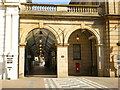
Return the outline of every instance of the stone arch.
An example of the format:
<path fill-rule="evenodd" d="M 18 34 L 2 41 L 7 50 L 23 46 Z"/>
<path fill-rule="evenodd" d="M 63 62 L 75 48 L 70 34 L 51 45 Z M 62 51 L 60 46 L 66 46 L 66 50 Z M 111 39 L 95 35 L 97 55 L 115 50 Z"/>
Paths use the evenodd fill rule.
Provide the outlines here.
<path fill-rule="evenodd" d="M 33 30 L 38 29 L 39 29 L 38 27 L 34 26 L 33 27 L 27 28 L 27 30 L 26 31 L 21 33 L 20 42 L 20 44 L 26 44 L 26 40 L 27 36 L 29 33 L 30 32 Z M 45 27 L 44 25 L 41 29 L 47 29 L 48 30 L 55 36 L 57 44 L 58 43 L 62 42 L 61 41 L 59 36 L 55 29 L 54 29 L 51 27 L 45 25 Z M 23 27 L 22 29 L 24 29 Z"/>
<path fill-rule="evenodd" d="M 88 26 L 84 26 L 83 28 L 79 26 L 74 27 L 76 26 L 74 26 L 67 35 L 68 42 L 67 40 L 68 44 L 69 42 L 68 53 L 69 51 L 68 58 L 68 67 L 69 71 L 68 74 L 71 75 L 94 75 L 98 76 L 97 74 L 99 73 L 98 68 L 99 65 L 98 64 L 99 58 L 98 60 L 99 55 L 98 50 L 99 50 L 97 45 L 95 44 L 99 44 L 101 43 L 100 38 L 99 30 L 97 33 L 97 30 L 93 29 L 92 28 Z M 90 40 L 87 38 L 89 37 L 85 38 L 86 36 L 85 34 L 82 34 L 82 32 L 80 32 L 83 30 L 85 30 L 90 32 L 91 34 L 87 36 L 89 36 L 93 35 L 96 37 L 92 40 Z M 74 45 L 79 45 L 79 49 L 78 47 L 79 52 L 76 53 L 81 56 L 77 56 L 79 57 L 78 59 L 74 59 Z M 80 71 L 82 72 L 77 73 L 73 71 L 76 71 L 72 69 L 73 67 L 71 66 L 74 66 L 74 68 L 76 63 L 78 63 L 82 66 L 80 66 Z M 76 42 L 74 37 L 77 31 L 78 36 L 79 35 L 81 34 L 81 35 L 83 35 L 80 40 L 78 42 L 76 39 Z M 94 65 L 94 69 L 92 68 Z M 85 65 L 87 66 L 85 67 L 84 67 Z M 80 33 L 78 34 L 79 31 Z M 81 31 L 80 31 L 80 28 L 81 30 Z M 84 64 L 85 62 L 86 64 Z M 90 71 L 91 69 L 91 73 Z M 79 61 L 80 60 L 82 61 Z M 86 68 L 86 71 L 85 69 Z"/>
<path fill-rule="evenodd" d="M 94 34 L 97 42 L 97 44 L 101 44 L 101 40 L 99 32 L 98 32 L 94 29 L 88 26 L 83 26 L 85 27 L 81 29 L 86 29 L 90 31 L 90 32 Z M 69 32 L 66 37 L 66 42 L 68 43 L 69 38 L 72 33 L 77 30 L 81 28 L 82 27 L 78 26 L 73 28 L 69 31 Z"/>

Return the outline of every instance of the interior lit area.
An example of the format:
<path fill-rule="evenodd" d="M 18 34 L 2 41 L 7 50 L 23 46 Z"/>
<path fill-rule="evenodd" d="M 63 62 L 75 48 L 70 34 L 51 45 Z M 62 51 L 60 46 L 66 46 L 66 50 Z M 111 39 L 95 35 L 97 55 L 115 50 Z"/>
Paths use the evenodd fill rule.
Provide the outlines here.
<path fill-rule="evenodd" d="M 56 75 L 57 71 L 56 56 L 56 47 L 55 45 L 56 41 L 54 35 L 49 31 L 45 29 L 35 29 L 31 31 L 30 31 L 28 35 L 26 40 L 27 42 L 25 50 L 25 76 L 30 75 Z"/>

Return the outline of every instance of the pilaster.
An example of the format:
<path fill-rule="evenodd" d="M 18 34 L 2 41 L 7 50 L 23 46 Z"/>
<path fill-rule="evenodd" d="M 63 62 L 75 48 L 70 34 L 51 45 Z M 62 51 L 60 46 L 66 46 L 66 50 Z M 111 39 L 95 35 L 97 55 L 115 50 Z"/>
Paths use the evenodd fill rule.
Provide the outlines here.
<path fill-rule="evenodd" d="M 24 69 L 25 57 L 25 44 L 20 44 L 19 49 L 19 78 L 23 78 L 24 76 Z"/>
<path fill-rule="evenodd" d="M 64 76 L 64 78 L 67 77 L 68 77 L 68 45 L 63 44 L 65 45 L 64 46 L 62 45 L 57 45 L 57 77 L 59 78 L 63 78 Z"/>
<path fill-rule="evenodd" d="M 97 61 L 98 65 L 98 76 L 103 76 L 104 74 L 104 70 L 103 72 L 104 68 L 104 59 L 103 48 L 103 44 L 97 44 L 97 53 L 98 63 Z"/>

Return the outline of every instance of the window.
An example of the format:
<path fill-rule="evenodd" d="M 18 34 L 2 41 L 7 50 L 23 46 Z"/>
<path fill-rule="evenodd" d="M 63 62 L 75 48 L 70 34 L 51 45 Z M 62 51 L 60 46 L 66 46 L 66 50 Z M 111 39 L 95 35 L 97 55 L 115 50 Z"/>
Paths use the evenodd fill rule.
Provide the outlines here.
<path fill-rule="evenodd" d="M 81 45 L 79 44 L 73 44 L 73 60 L 81 60 Z"/>

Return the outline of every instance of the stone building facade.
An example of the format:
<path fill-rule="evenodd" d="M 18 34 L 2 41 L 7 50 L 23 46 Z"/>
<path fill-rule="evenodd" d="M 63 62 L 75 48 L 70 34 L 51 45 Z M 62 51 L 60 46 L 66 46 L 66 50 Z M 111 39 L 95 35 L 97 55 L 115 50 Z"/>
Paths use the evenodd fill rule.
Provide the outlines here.
<path fill-rule="evenodd" d="M 13 2 L 5 2 L 1 1 L 0 3 L 1 7 L 0 8 L 1 15 L 0 16 L 0 44 L 0 60 L 2 73 L 1 71 L 0 75 L 1 79 L 6 79 L 8 78 L 13 79 L 17 79 L 25 76 L 25 71 L 29 68 L 29 64 L 32 63 L 32 59 L 40 53 L 40 45 L 42 45 L 44 57 L 48 60 L 55 62 L 52 67 L 56 67 L 57 77 L 68 77 L 68 75 L 89 76 L 118 76 L 118 70 L 117 57 L 119 52 L 119 48 L 116 44 L 120 39 L 120 11 L 119 9 L 120 5 L 120 1 L 103 2 L 99 2 L 99 5 L 75 5 L 77 4 L 71 5 L 56 5 L 38 4 L 26 3 L 26 1 L 19 2 L 15 0 L 16 1 L 10 0 Z M 40 44 L 39 40 L 43 40 L 43 44 Z M 27 56 L 31 56 L 30 58 Z"/>

